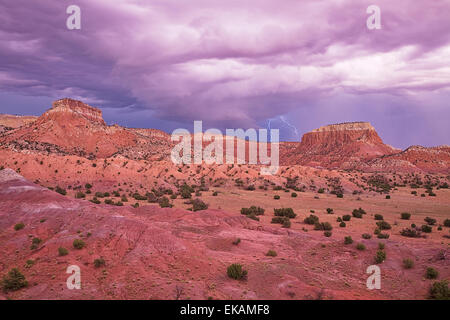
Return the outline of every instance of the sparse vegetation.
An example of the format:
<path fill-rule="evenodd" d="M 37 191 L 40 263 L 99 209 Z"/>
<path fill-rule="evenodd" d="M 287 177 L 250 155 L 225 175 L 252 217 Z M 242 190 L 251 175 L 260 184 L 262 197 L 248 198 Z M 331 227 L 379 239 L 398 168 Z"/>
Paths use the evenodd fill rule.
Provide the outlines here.
<path fill-rule="evenodd" d="M 18 223 L 14 226 L 14 230 L 17 231 L 18 231 L 24 228 L 25 226 L 25 224 L 21 222 L 22 223 Z"/>
<path fill-rule="evenodd" d="M 348 215 L 343 215 L 342 218 L 343 221 L 350 221 L 351 220 L 351 216 L 347 214 Z"/>
<path fill-rule="evenodd" d="M 100 267 L 105 266 L 105 260 L 102 258 L 98 258 L 94 260 L 94 264 L 95 268 L 99 268 Z"/>
<path fill-rule="evenodd" d="M 55 188 L 55 192 L 56 192 L 62 195 L 67 195 L 67 191 L 64 189 L 58 186 Z"/>
<path fill-rule="evenodd" d="M 371 234 L 365 233 L 363 235 L 362 233 L 362 238 L 367 239 L 371 239 L 372 235 L 371 237 Z"/>
<path fill-rule="evenodd" d="M 58 251 L 59 256 L 64 256 L 68 255 L 69 251 L 65 248 L 64 247 L 60 247 L 59 246 Z"/>
<path fill-rule="evenodd" d="M 282 216 L 290 218 L 295 218 L 296 216 L 292 208 L 282 208 L 276 209 L 275 207 L 274 211 L 274 215 L 277 216 Z"/>
<path fill-rule="evenodd" d="M 367 248 L 366 247 L 364 244 L 360 243 L 359 242 L 356 246 L 357 251 L 358 250 L 363 251 Z"/>
<path fill-rule="evenodd" d="M 169 200 L 166 196 L 162 196 L 164 197 L 161 197 L 158 201 L 160 207 L 163 208 L 171 208 L 172 206 L 172 205 Z"/>
<path fill-rule="evenodd" d="M 382 263 L 386 259 L 386 255 L 385 251 L 379 250 L 376 252 L 375 259 L 375 263 L 378 264 Z"/>
<path fill-rule="evenodd" d="M 439 274 L 437 270 L 435 268 L 431 267 L 427 267 L 426 271 L 426 275 L 425 275 L 427 279 L 435 279 L 437 278 Z"/>
<path fill-rule="evenodd" d="M 195 213 L 195 211 L 206 210 L 208 207 L 208 205 L 200 199 L 198 198 L 195 199 L 191 201 L 192 207 L 192 209 Z"/>
<path fill-rule="evenodd" d="M 344 244 L 352 244 L 353 242 L 353 240 L 351 236 L 346 236 L 344 239 Z"/>
<path fill-rule="evenodd" d="M 266 256 L 276 257 L 277 255 L 276 251 L 272 250 L 268 250 L 268 253 L 267 251 Z"/>
<path fill-rule="evenodd" d="M 313 225 L 320 220 L 319 219 L 317 216 L 311 214 L 308 218 L 307 216 L 304 220 L 304 223 L 311 225 Z"/>
<path fill-rule="evenodd" d="M 85 247 L 85 242 L 83 240 L 79 239 L 75 239 L 73 242 L 73 247 L 76 249 L 81 249 Z"/>
<path fill-rule="evenodd" d="M 255 216 L 262 215 L 264 214 L 265 210 L 263 208 L 254 206 L 249 207 L 251 208 L 242 208 L 241 210 L 241 214 L 246 215 L 254 214 Z"/>
<path fill-rule="evenodd" d="M 319 223 L 321 222 L 316 222 L 314 225 L 314 230 L 322 230 L 329 231 L 333 229 L 330 223 L 329 222 Z"/>
<path fill-rule="evenodd" d="M 436 219 L 429 217 L 427 217 L 424 219 L 425 223 L 426 221 L 428 225 L 435 225 L 437 221 Z"/>
<path fill-rule="evenodd" d="M 380 230 L 389 230 L 391 229 L 391 225 L 388 222 L 384 221 L 380 221 L 376 223 L 376 224 Z"/>
<path fill-rule="evenodd" d="M 407 258 L 403 260 L 403 266 L 405 269 L 409 269 L 413 268 L 414 264 L 414 261 L 412 259 L 408 258 Z"/>
<path fill-rule="evenodd" d="M 441 281 L 437 281 L 432 284 L 429 291 L 429 297 L 430 299 L 441 300 L 450 300 L 450 291 L 449 287 L 448 282 L 447 280 L 443 280 Z"/>
<path fill-rule="evenodd" d="M 14 268 L 9 271 L 7 275 L 2 278 L 1 282 L 1 286 L 4 292 L 15 291 L 16 291 L 24 287 L 28 286 L 28 283 L 24 275 L 16 268 Z"/>
<path fill-rule="evenodd" d="M 401 213 L 401 219 L 405 220 L 409 220 L 411 216 L 411 214 L 406 212 L 402 212 L 404 213 Z"/>
<path fill-rule="evenodd" d="M 380 214 L 375 214 L 374 217 L 375 220 L 383 220 L 384 219 L 382 215 Z"/>
<path fill-rule="evenodd" d="M 417 238 L 421 237 L 421 232 L 419 231 L 414 228 L 405 228 L 399 233 L 403 236 L 408 237 Z"/>
<path fill-rule="evenodd" d="M 233 263 L 235 264 L 231 264 L 227 269 L 227 275 L 231 278 L 236 280 L 240 280 L 245 278 L 247 275 L 247 271 L 243 269 L 242 265 L 241 264 Z"/>

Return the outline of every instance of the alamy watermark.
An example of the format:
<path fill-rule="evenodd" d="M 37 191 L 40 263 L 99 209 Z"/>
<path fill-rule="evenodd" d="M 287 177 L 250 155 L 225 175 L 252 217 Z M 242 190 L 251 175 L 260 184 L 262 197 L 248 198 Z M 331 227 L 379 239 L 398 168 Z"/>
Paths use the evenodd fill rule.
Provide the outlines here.
<path fill-rule="evenodd" d="M 204 162 L 207 164 L 236 164 L 265 165 L 260 171 L 262 175 L 273 175 L 277 173 L 279 168 L 279 129 L 270 129 L 270 143 L 268 143 L 268 129 L 262 129 L 257 130 L 253 129 L 226 129 L 225 135 L 218 129 L 208 129 L 203 134 L 202 121 L 194 121 L 194 131 L 193 135 L 186 129 L 177 129 L 172 132 L 171 140 L 179 143 L 175 145 L 171 152 L 171 159 L 174 164 L 201 164 Z M 269 154 L 269 144 L 270 146 L 270 157 Z"/>

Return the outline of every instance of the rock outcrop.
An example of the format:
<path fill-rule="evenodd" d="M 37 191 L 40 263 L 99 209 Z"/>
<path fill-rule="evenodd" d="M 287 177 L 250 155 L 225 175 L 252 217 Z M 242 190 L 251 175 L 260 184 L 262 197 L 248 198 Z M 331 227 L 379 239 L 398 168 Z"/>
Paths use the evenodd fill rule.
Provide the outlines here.
<path fill-rule="evenodd" d="M 367 122 L 351 122 L 324 126 L 305 134 L 299 144 L 293 148 L 292 144 L 283 154 L 284 161 L 289 164 L 298 164 L 330 168 L 339 168 L 351 166 L 355 163 L 367 161 L 377 157 L 398 153 L 401 151 L 388 145 L 384 144 L 373 126 Z"/>

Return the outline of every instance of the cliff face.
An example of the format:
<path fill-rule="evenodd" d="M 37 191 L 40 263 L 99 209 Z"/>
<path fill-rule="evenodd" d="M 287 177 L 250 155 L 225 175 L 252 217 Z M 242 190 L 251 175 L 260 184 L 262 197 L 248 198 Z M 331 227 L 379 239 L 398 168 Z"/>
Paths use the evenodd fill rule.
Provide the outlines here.
<path fill-rule="evenodd" d="M 373 126 L 367 122 L 353 122 L 349 123 L 335 124 L 322 127 L 305 134 L 302 138 L 301 142 L 295 147 L 286 148 L 283 153 L 283 162 L 290 164 L 298 164 L 332 168 L 347 168 L 356 162 L 369 160 L 377 157 L 396 153 L 400 151 L 388 145 L 384 144 Z"/>
<path fill-rule="evenodd" d="M 367 122 L 359 122 L 355 123 L 348 123 L 325 126 L 305 134 L 302 138 L 301 145 L 300 144 L 301 149 L 309 152 L 328 153 L 335 150 L 333 149 L 357 143 L 361 145 L 365 144 L 373 146 L 386 146 L 378 135 L 373 126 Z"/>
<path fill-rule="evenodd" d="M 40 121 L 57 120 L 64 120 L 71 121 L 78 120 L 82 121 L 85 120 L 91 123 L 94 123 L 103 126 L 107 126 L 103 119 L 101 110 L 90 106 L 80 101 L 75 100 L 66 98 L 53 102 L 52 107 L 39 118 Z"/>

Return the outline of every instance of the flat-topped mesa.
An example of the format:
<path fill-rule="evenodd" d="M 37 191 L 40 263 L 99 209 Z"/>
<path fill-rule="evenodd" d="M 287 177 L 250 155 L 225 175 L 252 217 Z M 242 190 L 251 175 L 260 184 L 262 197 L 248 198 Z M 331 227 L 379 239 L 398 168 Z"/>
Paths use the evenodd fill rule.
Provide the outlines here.
<path fill-rule="evenodd" d="M 301 144 L 307 148 L 316 148 L 321 145 L 331 146 L 334 145 L 346 145 L 354 143 L 365 143 L 371 145 L 383 145 L 383 142 L 372 125 L 368 122 L 347 122 L 349 123 L 334 124 L 321 127 L 305 134 L 302 138 Z"/>
<path fill-rule="evenodd" d="M 88 105 L 80 101 L 68 98 L 64 98 L 59 100 L 53 101 L 52 108 L 47 111 L 44 115 L 50 115 L 56 113 L 72 113 L 76 115 L 80 116 L 88 120 L 102 125 L 106 125 L 103 119 L 101 110 L 97 108 Z"/>
<path fill-rule="evenodd" d="M 344 123 L 334 124 L 323 126 L 317 129 L 312 130 L 311 132 L 322 132 L 335 131 L 356 130 L 375 130 L 375 128 L 368 122 L 346 122 Z"/>

